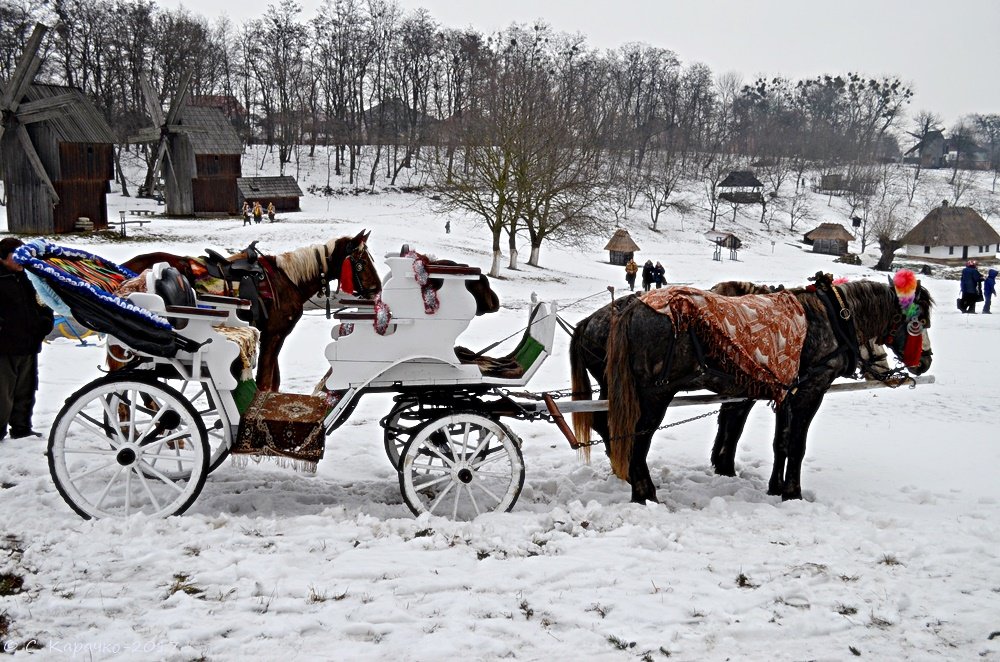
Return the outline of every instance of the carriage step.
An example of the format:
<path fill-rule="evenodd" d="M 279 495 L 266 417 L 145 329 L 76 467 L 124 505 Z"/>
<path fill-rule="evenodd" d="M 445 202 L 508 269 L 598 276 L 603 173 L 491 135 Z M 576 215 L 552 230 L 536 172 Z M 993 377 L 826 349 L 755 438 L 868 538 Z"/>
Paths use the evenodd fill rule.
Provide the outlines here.
<path fill-rule="evenodd" d="M 264 456 L 279 456 L 314 465 L 323 457 L 325 440 L 324 421 L 328 408 L 326 398 L 307 395 L 259 391 L 241 418 L 238 434 L 232 449 L 233 454 Z"/>

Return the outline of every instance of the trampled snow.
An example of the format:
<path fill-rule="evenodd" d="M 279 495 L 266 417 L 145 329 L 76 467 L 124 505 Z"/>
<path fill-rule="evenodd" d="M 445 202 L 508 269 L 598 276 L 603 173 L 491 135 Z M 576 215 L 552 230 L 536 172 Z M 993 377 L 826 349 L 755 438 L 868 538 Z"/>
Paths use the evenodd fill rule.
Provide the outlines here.
<path fill-rule="evenodd" d="M 1000 659 L 1000 543 L 997 355 L 1000 348 L 1000 315 L 961 315 L 956 309 L 957 281 L 924 276 L 937 303 L 932 322 L 934 385 L 829 395 L 812 425 L 803 472 L 804 500 L 789 503 L 766 495 L 774 417 L 763 402 L 754 409 L 737 456 L 737 478 L 715 477 L 709 462 L 714 416 L 665 430 L 655 436 L 649 461 L 661 504 L 631 505 L 628 485 L 612 476 L 603 452 L 584 465 L 552 424 L 509 422 L 521 439 L 528 477 L 514 512 L 484 515 L 469 524 L 410 514 L 400 495 L 396 472 L 385 456 L 378 420 L 390 409 L 390 395 L 366 396 L 348 422 L 333 434 L 314 478 L 266 462 L 239 467 L 227 463 L 210 476 L 199 499 L 185 515 L 161 520 L 83 521 L 61 500 L 48 473 L 43 439 L 4 440 L 1 444 L 0 541 L 5 557 L 0 571 L 24 577 L 23 591 L 0 599 L 10 626 L 9 645 L 35 642 L 38 659 L 124 660 L 605 659 L 697 660 Z M 58 239 L 118 261 L 154 249 L 198 255 L 204 247 L 236 251 L 255 238 L 264 252 L 275 253 L 369 228 L 373 255 L 396 252 L 404 242 L 421 252 L 489 268 L 489 241 L 482 225 L 451 215 L 451 234 L 426 198 L 386 191 L 380 195 L 304 196 L 302 212 L 279 214 L 279 223 L 243 227 L 240 219 L 164 220 L 131 231 L 128 241 L 81 235 Z M 797 285 L 820 269 L 853 278 L 885 278 L 866 267 L 849 267 L 809 252 L 798 240 L 809 227 L 767 235 L 750 216 L 719 225 L 745 238 L 738 260 L 713 261 L 702 218 L 666 218 L 654 234 L 638 209 L 626 225 L 641 248 L 638 258 L 663 261 L 669 281 L 705 286 L 730 278 Z M 600 236 L 580 250 L 544 245 L 541 269 L 522 264 L 494 281 L 503 310 L 474 320 L 460 344 L 480 348 L 524 326 L 530 293 L 561 303 L 563 316 L 573 324 L 611 299 L 605 286 L 625 287 L 623 269 L 609 264 Z M 60 339 L 43 348 L 35 427 L 46 432 L 67 396 L 100 374 L 103 348 Z M 307 392 L 326 369 L 322 353 L 332 324 L 319 312 L 309 312 L 286 344 L 281 359 L 284 391 Z M 535 392 L 569 388 L 568 337 L 561 335 L 554 353 L 528 387 Z M 818 221 L 842 219 L 824 196 L 813 196 Z M 111 194 L 110 213 L 154 204 Z M 316 171 L 303 168 L 302 184 L 325 181 L 326 158 L 317 157 Z M 690 407 L 668 411 L 668 422 L 712 410 Z"/>

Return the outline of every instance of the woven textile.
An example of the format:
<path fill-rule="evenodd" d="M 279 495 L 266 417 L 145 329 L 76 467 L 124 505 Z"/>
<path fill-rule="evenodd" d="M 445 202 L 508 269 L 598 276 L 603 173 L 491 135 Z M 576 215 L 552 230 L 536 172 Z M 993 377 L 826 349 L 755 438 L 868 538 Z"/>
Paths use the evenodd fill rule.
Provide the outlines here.
<path fill-rule="evenodd" d="M 232 449 L 232 453 L 262 456 L 279 456 L 303 462 L 313 466 L 323 457 L 325 438 L 323 422 L 327 412 L 325 399 L 305 395 L 258 391 L 249 407 L 241 418 L 238 435 Z"/>
<path fill-rule="evenodd" d="M 689 287 L 672 286 L 642 294 L 640 299 L 657 312 L 668 315 L 678 335 L 692 329 L 704 346 L 707 354 L 720 363 L 752 397 L 766 397 L 779 405 L 798 373 L 801 353 L 807 329 L 804 309 L 793 294 L 785 292 L 763 295 L 727 297 Z"/>

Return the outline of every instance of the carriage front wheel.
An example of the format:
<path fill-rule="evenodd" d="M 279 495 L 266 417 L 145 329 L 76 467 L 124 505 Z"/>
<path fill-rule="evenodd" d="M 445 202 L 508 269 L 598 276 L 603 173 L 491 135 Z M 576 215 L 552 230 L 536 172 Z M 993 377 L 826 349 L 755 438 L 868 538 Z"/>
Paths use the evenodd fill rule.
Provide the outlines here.
<path fill-rule="evenodd" d="M 508 427 L 496 420 L 474 413 L 466 412 L 446 415 L 430 420 L 417 429 L 403 449 L 399 470 L 400 487 L 404 499 L 414 515 L 427 512 L 460 520 L 469 520 L 485 512 L 511 511 L 523 487 L 525 474 L 519 439 Z"/>
<path fill-rule="evenodd" d="M 59 492 L 73 510 L 85 518 L 127 517 L 138 513 L 161 517 L 182 513 L 194 502 L 203 487 L 209 466 L 209 449 L 204 425 L 192 405 L 175 389 L 159 382 L 111 376 L 95 380 L 69 397 L 53 424 L 48 446 L 48 459 L 50 472 Z"/>

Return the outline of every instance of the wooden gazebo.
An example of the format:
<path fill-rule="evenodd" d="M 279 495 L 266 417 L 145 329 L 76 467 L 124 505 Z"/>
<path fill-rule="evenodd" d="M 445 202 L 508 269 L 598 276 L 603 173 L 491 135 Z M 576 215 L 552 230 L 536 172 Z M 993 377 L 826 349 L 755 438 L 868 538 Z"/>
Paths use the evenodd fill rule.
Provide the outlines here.
<path fill-rule="evenodd" d="M 837 255 L 845 255 L 848 251 L 848 243 L 855 240 L 854 236 L 840 224 L 828 222 L 820 225 L 807 233 L 803 236 L 804 243 L 812 246 L 814 253 Z"/>
<path fill-rule="evenodd" d="M 752 204 L 760 204 L 764 203 L 763 192 L 764 186 L 751 171 L 733 171 L 718 185 L 719 193 L 719 198 L 735 205 Z"/>
<path fill-rule="evenodd" d="M 89 219 L 88 228 L 102 229 L 107 226 L 106 192 L 108 183 L 113 177 L 113 147 L 115 137 L 105 120 L 83 93 L 77 88 L 32 83 L 40 62 L 37 53 L 47 28 L 39 23 L 35 29 L 12 76 L 0 94 L 0 170 L 8 200 L 7 213 L 9 232 L 21 234 L 54 234 L 74 231 L 81 216 Z"/>
<path fill-rule="evenodd" d="M 603 250 L 609 250 L 609 263 L 615 265 L 625 265 L 631 259 L 633 259 L 634 253 L 641 250 L 631 237 L 627 230 L 618 228 Z"/>

